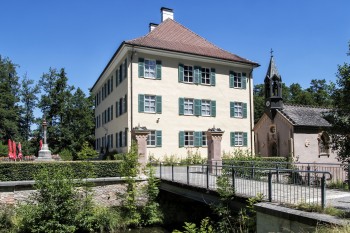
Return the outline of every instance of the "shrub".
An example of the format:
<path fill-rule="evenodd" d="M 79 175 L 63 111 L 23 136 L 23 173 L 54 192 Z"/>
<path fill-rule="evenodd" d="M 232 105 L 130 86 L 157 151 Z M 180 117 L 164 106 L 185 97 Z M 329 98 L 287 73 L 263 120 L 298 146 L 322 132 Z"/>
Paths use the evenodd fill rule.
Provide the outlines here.
<path fill-rule="evenodd" d="M 5 233 L 10 232 L 14 225 L 13 224 L 13 220 L 15 212 L 13 206 L 11 205 L 0 205 L 0 233 Z"/>
<path fill-rule="evenodd" d="M 50 169 L 46 168 L 42 169 L 35 177 L 35 183 L 34 187 L 38 190 L 31 197 L 31 203 L 19 207 L 18 215 L 20 220 L 19 229 L 20 232 L 75 232 L 78 227 L 76 223 L 75 218 L 80 212 L 82 206 L 86 207 L 86 203 L 79 199 L 75 188 L 77 184 L 74 180 L 75 177 L 72 175 L 72 171 L 67 167 L 63 169 L 56 167 Z"/>
<path fill-rule="evenodd" d="M 8 155 L 8 146 L 7 145 L 3 145 L 0 141 L 0 156 L 5 157 L 9 156 Z"/>
<path fill-rule="evenodd" d="M 98 152 L 91 147 L 90 147 L 88 142 L 84 142 L 81 150 L 77 154 L 77 160 L 84 160 L 88 159 L 95 158 L 98 156 Z"/>
<path fill-rule="evenodd" d="M 58 168 L 59 169 L 70 168 L 75 176 L 79 177 L 81 171 L 85 169 L 85 167 L 89 166 L 89 169 L 93 172 L 96 177 L 113 177 L 120 176 L 120 162 L 116 161 L 91 161 L 87 162 L 77 161 L 62 161 L 58 162 L 15 162 L 17 163 L 9 162 L 0 162 L 0 181 L 10 181 L 33 180 L 35 175 L 43 168 L 54 169 Z"/>
<path fill-rule="evenodd" d="M 73 155 L 72 151 L 71 151 L 68 149 L 63 149 L 59 154 L 62 160 L 66 161 L 70 161 L 73 160 Z"/>

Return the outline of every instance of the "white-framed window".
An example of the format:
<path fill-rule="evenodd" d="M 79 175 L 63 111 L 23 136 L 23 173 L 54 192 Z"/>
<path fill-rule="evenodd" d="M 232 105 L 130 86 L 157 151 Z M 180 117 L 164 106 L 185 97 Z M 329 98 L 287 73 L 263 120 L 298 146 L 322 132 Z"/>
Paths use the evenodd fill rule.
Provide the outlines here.
<path fill-rule="evenodd" d="M 243 132 L 235 132 L 234 135 L 234 145 L 237 146 L 243 146 Z"/>
<path fill-rule="evenodd" d="M 155 79 L 156 77 L 156 60 L 145 59 L 144 62 L 145 69 L 144 70 L 144 77 L 149 78 L 151 78 Z"/>
<path fill-rule="evenodd" d="M 205 84 L 208 85 L 210 84 L 210 69 L 208 68 L 201 68 L 201 84 Z"/>
<path fill-rule="evenodd" d="M 201 115 L 204 116 L 211 116 L 211 101 L 209 100 L 201 100 Z"/>
<path fill-rule="evenodd" d="M 156 111 L 156 96 L 150 95 L 145 95 L 144 98 L 144 112 L 146 112 L 155 113 Z"/>
<path fill-rule="evenodd" d="M 155 147 L 156 145 L 156 132 L 155 130 L 151 130 L 149 134 L 148 133 L 147 145 L 150 146 Z"/>
<path fill-rule="evenodd" d="M 202 131 L 202 145 L 203 147 L 207 146 L 207 136 L 206 131 Z"/>
<path fill-rule="evenodd" d="M 183 80 L 184 82 L 193 83 L 193 66 L 184 65 L 184 75 Z"/>
<path fill-rule="evenodd" d="M 184 134 L 184 146 L 194 146 L 194 132 L 192 131 L 185 131 Z"/>
<path fill-rule="evenodd" d="M 243 107 L 241 102 L 235 102 L 234 105 L 234 117 L 242 118 L 243 116 Z"/>
<path fill-rule="evenodd" d="M 194 113 L 194 100 L 192 99 L 184 99 L 184 115 L 193 115 Z"/>
<path fill-rule="evenodd" d="M 242 86 L 242 73 L 234 73 L 234 87 L 237 88 L 241 88 Z"/>

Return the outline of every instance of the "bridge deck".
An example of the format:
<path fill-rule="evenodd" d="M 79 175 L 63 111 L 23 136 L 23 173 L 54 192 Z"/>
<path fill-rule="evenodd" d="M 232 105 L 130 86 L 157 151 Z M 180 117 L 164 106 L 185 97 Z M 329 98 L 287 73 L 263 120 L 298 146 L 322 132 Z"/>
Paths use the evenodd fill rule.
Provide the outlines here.
<path fill-rule="evenodd" d="M 162 166 L 160 172 L 160 167 L 157 167 L 156 172 L 156 176 L 161 179 L 189 185 L 196 187 L 207 188 L 211 190 L 217 190 L 217 176 L 214 174 L 208 174 L 202 170 L 201 166 L 191 166 L 190 170 L 188 170 L 187 166 Z M 310 203 L 321 204 L 321 188 L 319 187 L 303 185 L 289 184 L 286 182 L 273 182 L 271 186 L 272 202 L 293 204 L 306 203 Z M 235 191 L 236 195 L 246 197 L 253 197 L 263 193 L 264 199 L 268 200 L 268 186 L 267 177 L 264 181 L 264 177 L 257 180 L 240 177 L 235 177 L 234 182 Z M 350 192 L 343 191 L 332 189 L 326 189 L 326 204 L 332 204 L 332 201 L 340 198 L 350 198 Z M 232 178 L 230 178 L 230 182 L 232 182 Z"/>

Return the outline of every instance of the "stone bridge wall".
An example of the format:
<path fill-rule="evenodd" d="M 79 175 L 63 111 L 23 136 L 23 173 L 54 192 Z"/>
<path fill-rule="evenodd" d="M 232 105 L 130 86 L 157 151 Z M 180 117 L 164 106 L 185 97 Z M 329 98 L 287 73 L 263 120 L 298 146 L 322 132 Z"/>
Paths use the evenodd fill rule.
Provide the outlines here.
<path fill-rule="evenodd" d="M 94 184 L 92 190 L 93 200 L 96 204 L 104 206 L 117 206 L 121 204 L 122 198 L 121 196 L 126 193 L 126 186 L 124 178 L 98 178 L 96 179 L 89 179 Z M 22 203 L 28 201 L 30 197 L 35 191 L 33 187 L 34 181 L 18 181 L 16 182 L 0 182 L 0 205 L 8 204 L 12 204 L 17 205 L 18 203 Z M 141 206 L 146 200 L 146 196 L 142 191 L 138 192 L 137 200 Z M 148 182 L 143 179 L 138 179 L 137 181 L 139 190 L 141 190 Z M 84 193 L 79 193 L 82 195 Z"/>

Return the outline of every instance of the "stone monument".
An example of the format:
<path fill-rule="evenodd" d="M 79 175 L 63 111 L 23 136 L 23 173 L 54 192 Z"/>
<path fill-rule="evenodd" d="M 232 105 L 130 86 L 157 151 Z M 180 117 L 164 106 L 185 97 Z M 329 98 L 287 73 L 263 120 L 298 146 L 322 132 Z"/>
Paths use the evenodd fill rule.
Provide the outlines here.
<path fill-rule="evenodd" d="M 53 161 L 52 157 L 51 152 L 49 149 L 47 142 L 47 123 L 45 119 L 44 119 L 42 124 L 43 132 L 43 144 L 38 154 L 37 162 L 38 161 Z"/>

